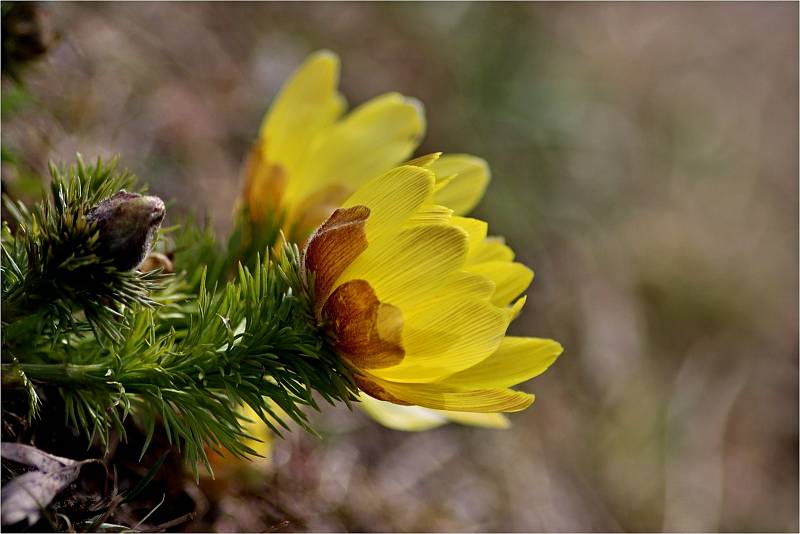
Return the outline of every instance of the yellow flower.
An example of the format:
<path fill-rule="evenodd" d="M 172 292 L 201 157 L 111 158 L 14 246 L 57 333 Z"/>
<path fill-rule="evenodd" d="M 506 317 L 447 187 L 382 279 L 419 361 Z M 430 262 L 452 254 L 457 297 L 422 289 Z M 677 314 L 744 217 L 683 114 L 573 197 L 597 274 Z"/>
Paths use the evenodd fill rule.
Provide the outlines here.
<path fill-rule="evenodd" d="M 437 153 L 387 171 L 361 187 L 315 231 L 307 243 L 303 259 L 305 270 L 314 277 L 316 318 L 333 332 L 336 351 L 351 368 L 362 391 L 377 399 L 400 405 L 414 405 L 438 410 L 479 413 L 512 412 L 527 408 L 533 401 L 533 395 L 509 388 L 544 372 L 563 349 L 553 340 L 504 336 L 507 328 L 524 304 L 524 297 L 518 298 L 533 279 L 533 271 L 513 260 L 514 252 L 499 239 L 487 237 L 487 225 L 483 221 L 459 216 L 446 206 L 467 176 L 457 166 L 443 171 Z"/>
<path fill-rule="evenodd" d="M 241 202 L 253 223 L 265 222 L 268 216 L 280 218 L 284 232 L 291 241 L 301 242 L 359 187 L 369 180 L 407 160 L 417 147 L 425 132 L 425 119 L 422 105 L 414 99 L 393 92 L 376 97 L 345 114 L 346 102 L 338 90 L 339 58 L 330 51 L 320 51 L 310 55 L 285 84 L 263 120 L 257 141 L 252 148 L 245 167 L 245 183 Z M 455 155 L 442 158 L 436 164 L 445 176 L 451 167 L 465 170 L 460 189 L 450 189 L 442 192 L 451 207 L 465 212 L 473 207 L 481 197 L 488 181 L 488 169 L 482 160 L 469 156 Z"/>
<path fill-rule="evenodd" d="M 267 219 L 279 219 L 285 233 L 292 241 L 305 242 L 312 230 L 325 220 L 354 191 L 369 180 L 394 167 L 411 155 L 424 135 L 425 123 L 422 105 L 416 100 L 392 93 L 377 97 L 346 114 L 344 98 L 338 93 L 339 59 L 330 51 L 321 51 L 311 55 L 286 83 L 265 117 L 245 167 L 245 185 L 241 203 L 254 224 L 267 224 Z M 464 215 L 475 206 L 482 196 L 489 180 L 489 168 L 482 159 L 466 155 L 435 155 L 409 163 L 426 167 L 439 178 L 436 184 L 436 202 L 452 209 L 455 215 Z M 409 430 L 420 430 L 450 421 L 490 427 L 505 427 L 509 422 L 500 414 L 436 411 L 368 400 L 361 405 L 367 413 L 386 426 Z M 499 241 L 487 240 L 484 246 L 487 257 L 492 251 L 510 258 L 514 255 Z"/>

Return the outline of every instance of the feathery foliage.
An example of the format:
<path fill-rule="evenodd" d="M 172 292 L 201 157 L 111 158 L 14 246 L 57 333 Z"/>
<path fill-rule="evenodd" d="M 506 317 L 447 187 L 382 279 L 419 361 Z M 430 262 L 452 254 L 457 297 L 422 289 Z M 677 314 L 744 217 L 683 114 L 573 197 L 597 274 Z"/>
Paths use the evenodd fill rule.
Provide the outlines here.
<path fill-rule="evenodd" d="M 64 169 L 50 168 L 52 179 L 50 190 L 53 199 L 40 202 L 31 212 L 22 203 L 3 202 L 19 229 L 15 237 L 4 225 L 2 253 L 2 317 L 6 332 L 4 347 L 8 338 L 12 354 L 15 350 L 15 341 L 29 341 L 45 333 L 57 338 L 60 332 L 70 332 L 88 326 L 99 339 L 108 338 L 120 342 L 118 324 L 124 306 L 152 307 L 154 303 L 148 294 L 157 287 L 155 275 L 115 269 L 111 258 L 102 257 L 97 227 L 85 218 L 92 207 L 118 190 L 133 187 L 133 178 L 128 172 L 117 172 L 116 160 L 106 165 L 99 159 L 95 165 L 86 166 L 79 156 L 77 165 Z M 76 312 L 81 312 L 81 320 L 77 319 Z"/>
<path fill-rule="evenodd" d="M 298 248 L 287 244 L 275 260 L 256 258 L 251 269 L 239 264 L 232 279 L 225 282 L 224 270 L 237 251 L 220 251 L 210 233 L 191 226 L 177 233 L 176 275 L 121 271 L 99 254 L 98 231 L 85 219 L 90 208 L 119 189 L 133 186 L 131 176 L 99 161 L 88 167 L 81 162 L 68 169 L 53 169 L 52 199 L 44 199 L 32 212 L 20 204 L 6 204 L 18 227 L 15 233 L 4 223 L 2 239 L 3 312 L 2 365 L 4 387 L 23 387 L 29 392 L 30 416 L 35 418 L 39 387 L 57 391 L 64 404 L 66 423 L 107 444 L 112 430 L 125 438 L 124 420 L 131 415 L 147 431 L 146 449 L 155 431 L 164 431 L 171 443 L 181 448 L 196 475 L 199 462 L 209 467 L 204 448 L 226 449 L 238 456 L 254 452 L 245 445 L 238 407 L 247 404 L 277 433 L 287 423 L 272 409 L 269 399 L 289 417 L 310 431 L 302 407 L 317 407 L 314 391 L 328 402 L 351 400 L 356 389 L 348 372 L 321 337 L 314 321 L 310 290 L 301 274 Z M 214 270 L 213 281 L 208 283 L 208 270 Z"/>

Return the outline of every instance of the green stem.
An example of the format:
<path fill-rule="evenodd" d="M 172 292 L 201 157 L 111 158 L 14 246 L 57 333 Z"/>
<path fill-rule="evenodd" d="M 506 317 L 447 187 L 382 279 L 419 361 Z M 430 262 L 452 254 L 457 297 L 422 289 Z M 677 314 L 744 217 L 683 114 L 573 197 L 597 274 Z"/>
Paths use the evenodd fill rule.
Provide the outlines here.
<path fill-rule="evenodd" d="M 9 363 L 0 365 L 0 371 L 3 377 L 2 383 L 3 387 L 24 387 L 24 378 L 16 371 L 20 370 L 29 380 L 58 385 L 67 385 L 97 383 L 102 383 L 107 381 L 105 376 L 108 369 L 107 365 L 99 364 L 78 365 L 74 364 L 28 364 Z"/>

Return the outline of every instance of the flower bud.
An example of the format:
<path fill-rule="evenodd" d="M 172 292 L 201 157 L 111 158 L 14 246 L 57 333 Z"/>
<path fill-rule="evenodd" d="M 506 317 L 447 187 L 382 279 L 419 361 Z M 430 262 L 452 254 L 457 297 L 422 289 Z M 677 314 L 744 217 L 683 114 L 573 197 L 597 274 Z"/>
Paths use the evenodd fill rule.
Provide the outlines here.
<path fill-rule="evenodd" d="M 104 258 L 113 260 L 114 265 L 121 270 L 131 270 L 139 266 L 150 251 L 157 231 L 165 215 L 165 207 L 163 201 L 155 196 L 146 196 L 121 190 L 94 207 L 87 215 L 87 220 L 95 225 L 99 233 L 99 255 Z"/>

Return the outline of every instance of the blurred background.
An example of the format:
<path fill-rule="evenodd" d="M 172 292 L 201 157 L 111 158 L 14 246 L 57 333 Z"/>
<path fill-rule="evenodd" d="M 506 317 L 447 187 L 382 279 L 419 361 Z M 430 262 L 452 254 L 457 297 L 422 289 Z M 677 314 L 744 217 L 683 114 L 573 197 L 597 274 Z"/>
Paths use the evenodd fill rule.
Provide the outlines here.
<path fill-rule="evenodd" d="M 220 235 L 229 230 L 241 165 L 267 106 L 285 78 L 313 49 L 330 48 L 343 58 L 342 89 L 352 106 L 394 89 L 426 104 L 429 130 L 419 154 L 438 150 L 478 154 L 490 162 L 494 178 L 478 211 L 536 272 L 527 307 L 510 332 L 558 339 L 566 352 L 546 374 L 522 387 L 538 396 L 533 408 L 512 416 L 512 430 L 496 431 L 450 426 L 414 435 L 386 430 L 359 413 L 329 408 L 316 418 L 322 441 L 298 431 L 276 444 L 272 472 L 254 486 L 231 480 L 207 514 L 179 527 L 190 530 L 373 531 L 798 531 L 798 5 L 794 3 L 446 3 L 245 3 L 52 3 L 38 6 L 46 37 L 44 57 L 17 76 L 24 85 L 3 81 L 3 189 L 20 198 L 36 199 L 48 159 L 71 163 L 77 150 L 88 157 L 116 155 L 157 194 L 173 201 L 170 218 L 194 210 L 208 215 Z"/>

